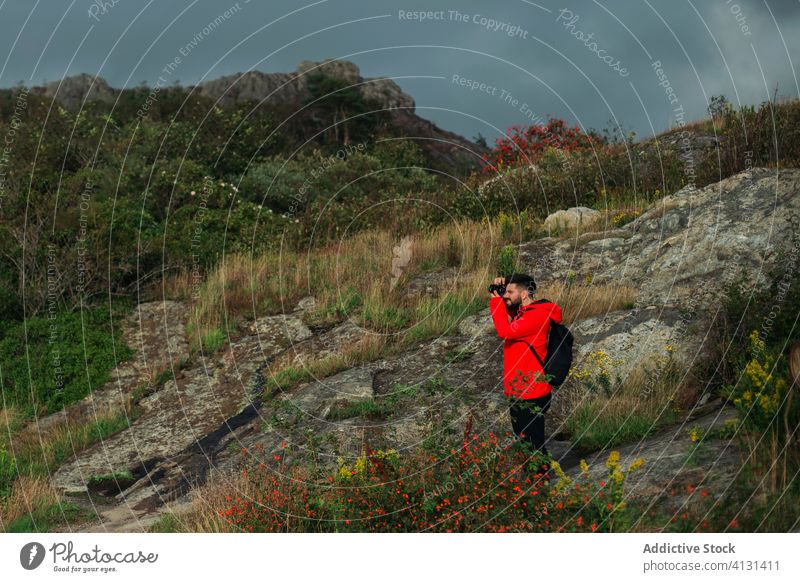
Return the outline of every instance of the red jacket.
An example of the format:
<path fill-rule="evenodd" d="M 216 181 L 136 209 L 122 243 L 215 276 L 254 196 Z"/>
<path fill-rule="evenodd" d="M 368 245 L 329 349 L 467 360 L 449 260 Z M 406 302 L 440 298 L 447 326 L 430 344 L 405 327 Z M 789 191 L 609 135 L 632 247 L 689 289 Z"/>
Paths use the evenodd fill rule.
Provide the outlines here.
<path fill-rule="evenodd" d="M 553 388 L 544 380 L 544 373 L 540 364 L 525 342 L 533 346 L 543 362 L 546 357 L 551 318 L 558 323 L 562 322 L 561 308 L 555 303 L 530 304 L 521 306 L 514 318 L 510 321 L 505 302 L 502 297 L 493 297 L 490 300 L 491 315 L 499 337 L 504 339 L 504 393 L 507 398 L 512 396 L 524 399 L 539 398 L 551 392 Z"/>

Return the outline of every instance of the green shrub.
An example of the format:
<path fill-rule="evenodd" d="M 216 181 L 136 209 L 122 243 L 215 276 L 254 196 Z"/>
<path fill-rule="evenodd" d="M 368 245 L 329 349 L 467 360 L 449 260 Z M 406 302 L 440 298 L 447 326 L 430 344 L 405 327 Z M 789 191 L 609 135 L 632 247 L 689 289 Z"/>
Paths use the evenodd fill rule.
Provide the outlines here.
<path fill-rule="evenodd" d="M 122 340 L 119 323 L 115 323 L 113 335 L 111 325 L 111 314 L 107 309 L 98 308 L 79 312 L 60 312 L 51 319 L 44 317 L 34 317 L 8 327 L 0 342 L 0 368 L 3 374 L 5 405 L 16 404 L 25 416 L 32 417 L 35 411 L 46 414 L 61 410 L 66 406 L 82 399 L 92 391 L 101 388 L 110 378 L 112 369 L 119 363 L 129 359 L 133 352 Z"/>
<path fill-rule="evenodd" d="M 203 339 L 203 351 L 207 354 L 215 352 L 218 348 L 222 346 L 225 341 L 225 334 L 223 330 L 219 329 L 211 329 Z"/>
<path fill-rule="evenodd" d="M 507 245 L 502 247 L 499 254 L 497 271 L 500 276 L 508 277 L 514 273 L 518 272 L 519 264 L 517 253 L 513 245 Z"/>
<path fill-rule="evenodd" d="M 12 484 L 18 473 L 16 460 L 6 449 L 4 445 L 0 444 L 0 499 L 3 499 L 9 495 L 11 491 Z"/>
<path fill-rule="evenodd" d="M 7 533 L 41 533 L 50 532 L 57 527 L 82 522 L 92 517 L 91 513 L 77 504 L 69 502 L 62 502 L 43 507 L 36 507 L 33 511 L 20 517 L 8 526 Z"/>

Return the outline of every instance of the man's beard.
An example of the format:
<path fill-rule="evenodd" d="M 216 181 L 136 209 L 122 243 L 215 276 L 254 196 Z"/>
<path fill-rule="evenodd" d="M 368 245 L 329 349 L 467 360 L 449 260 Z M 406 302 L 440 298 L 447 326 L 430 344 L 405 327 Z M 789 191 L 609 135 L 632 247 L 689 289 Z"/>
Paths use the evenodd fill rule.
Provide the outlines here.
<path fill-rule="evenodd" d="M 521 305 L 521 300 L 515 301 L 517 302 L 511 302 L 509 299 L 506 303 L 507 309 L 507 311 L 514 313 L 516 313 L 519 309 Z"/>

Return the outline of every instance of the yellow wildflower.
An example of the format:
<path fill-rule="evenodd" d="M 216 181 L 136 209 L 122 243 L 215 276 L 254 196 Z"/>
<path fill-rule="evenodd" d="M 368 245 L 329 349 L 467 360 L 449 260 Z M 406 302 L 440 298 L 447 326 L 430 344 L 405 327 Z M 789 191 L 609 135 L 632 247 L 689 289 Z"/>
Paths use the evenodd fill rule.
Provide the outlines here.
<path fill-rule="evenodd" d="M 571 485 L 572 481 L 564 472 L 560 465 L 556 460 L 551 460 L 551 467 L 558 478 L 555 488 L 552 490 L 552 494 L 556 495 L 560 494 L 562 488 L 566 487 Z"/>
<path fill-rule="evenodd" d="M 347 465 L 345 465 L 341 457 L 338 458 L 339 466 L 338 475 L 340 479 L 346 480 L 352 477 L 353 473 L 350 470 Z"/>
<path fill-rule="evenodd" d="M 609 470 L 613 470 L 617 465 L 619 461 L 620 455 L 618 451 L 612 451 L 609 456 L 606 462 L 606 466 Z"/>
<path fill-rule="evenodd" d="M 643 458 L 639 458 L 635 460 L 634 460 L 629 467 L 628 471 L 634 471 L 643 466 L 645 462 Z"/>

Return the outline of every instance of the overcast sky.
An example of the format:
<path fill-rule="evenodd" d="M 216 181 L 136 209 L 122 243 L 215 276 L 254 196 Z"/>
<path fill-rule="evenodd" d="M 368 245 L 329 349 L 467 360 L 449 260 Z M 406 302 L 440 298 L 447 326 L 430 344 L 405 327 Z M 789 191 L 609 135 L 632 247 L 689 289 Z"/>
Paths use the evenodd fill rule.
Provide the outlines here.
<path fill-rule="evenodd" d="M 561 0 L 428 1 L 348 0 L 238 0 L 0 0 L 0 86 L 36 85 L 83 72 L 102 76 L 114 87 L 133 87 L 144 81 L 153 86 L 160 76 L 187 85 L 242 71 L 290 72 L 303 60 L 348 59 L 359 65 L 363 77 L 390 76 L 416 100 L 417 114 L 470 139 L 480 132 L 491 142 L 513 124 L 537 123 L 553 114 L 585 128 L 603 129 L 613 119 L 642 137 L 675 125 L 682 108 L 687 122 L 705 115 L 709 97 L 723 93 L 734 103 L 759 104 L 776 90 L 781 97 L 798 97 L 797 62 L 800 57 L 800 0 Z M 436 11 L 419 21 L 413 11 Z M 166 76 L 163 70 L 171 62 L 174 66 Z"/>

